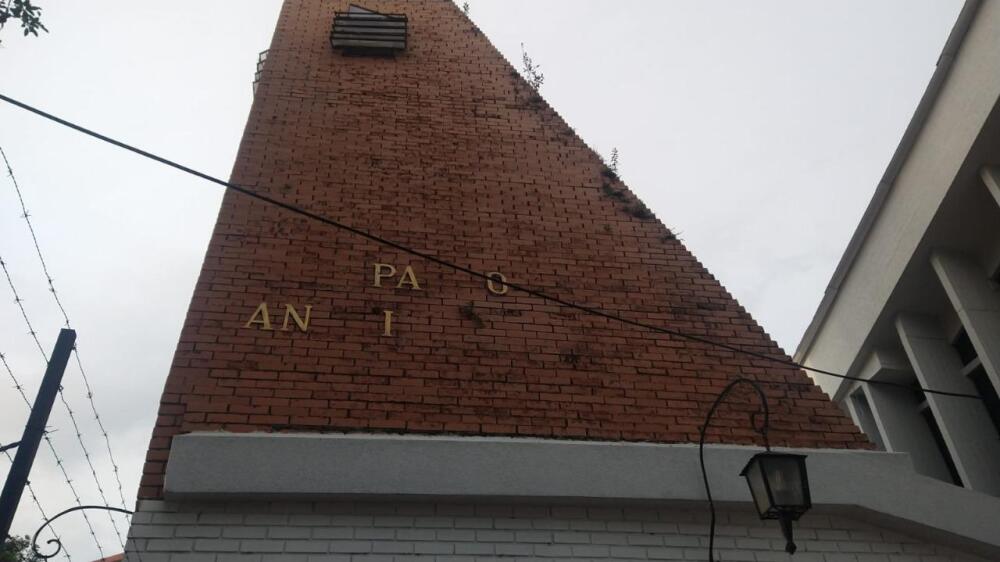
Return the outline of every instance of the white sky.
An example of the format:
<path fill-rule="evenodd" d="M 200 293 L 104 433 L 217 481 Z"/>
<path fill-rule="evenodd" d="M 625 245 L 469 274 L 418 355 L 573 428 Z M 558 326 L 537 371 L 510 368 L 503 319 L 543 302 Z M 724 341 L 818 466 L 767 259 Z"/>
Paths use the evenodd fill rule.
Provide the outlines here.
<path fill-rule="evenodd" d="M 791 353 L 813 313 L 833 270 L 926 85 L 961 4 L 960 0 L 737 1 L 470 0 L 473 18 L 509 60 L 519 61 L 521 41 L 545 74 L 544 96 L 590 144 L 606 155 L 617 145 L 624 179 L 781 344 Z M 0 141 L 19 180 L 59 293 L 79 334 L 79 348 L 120 465 L 125 496 L 131 508 L 160 393 L 221 198 L 221 190 L 0 104 Z M 40 2 L 50 34 L 24 40 L 13 25 L 0 33 L 0 92 L 218 176 L 228 177 L 248 110 L 257 53 L 268 46 L 280 4 L 279 0 L 156 2 Z M 62 320 L 47 290 L 10 182 L 0 175 L 0 249 L 46 350 L 52 347 Z M 44 367 L 6 285 L 0 282 L 0 349 L 33 398 Z M 78 370 L 67 370 L 65 390 L 110 501 L 117 503 L 117 491 L 107 454 L 86 403 Z M 55 441 L 84 503 L 103 503 L 60 403 L 51 418 Z M 74 505 L 49 452 L 41 450 L 31 479 L 49 515 Z M 0 369 L 0 444 L 18 440 L 27 412 Z M 82 517 L 72 513 L 56 524 L 74 558 L 85 561 L 99 557 Z M 106 514 L 89 515 L 107 555 L 121 551 Z M 41 518 L 26 499 L 12 531 L 32 534 Z M 0 458 L 0 475 L 10 466 Z"/>

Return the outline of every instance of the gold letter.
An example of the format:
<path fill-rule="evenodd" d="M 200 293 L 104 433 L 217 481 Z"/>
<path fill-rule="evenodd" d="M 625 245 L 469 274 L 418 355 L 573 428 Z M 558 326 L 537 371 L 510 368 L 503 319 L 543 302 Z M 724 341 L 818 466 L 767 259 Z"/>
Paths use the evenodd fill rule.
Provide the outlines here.
<path fill-rule="evenodd" d="M 487 274 L 487 276 L 493 279 L 487 279 L 487 286 L 489 291 L 497 295 L 506 295 L 510 288 L 506 284 L 507 279 L 501 272 L 492 272 Z M 498 289 L 494 284 L 494 279 L 497 279 L 500 283 L 500 287 Z"/>
<path fill-rule="evenodd" d="M 419 290 L 421 289 L 417 280 L 413 269 L 411 266 L 407 266 L 396 287 L 397 288 L 401 288 L 404 284 L 412 286 L 410 288 L 415 290 Z"/>
<path fill-rule="evenodd" d="M 381 282 L 383 278 L 390 278 L 396 274 L 396 270 L 393 265 L 376 263 L 374 266 L 374 287 L 382 287 Z M 387 273 L 383 273 L 383 270 L 387 270 Z"/>
<path fill-rule="evenodd" d="M 384 310 L 384 329 L 383 336 L 392 336 L 392 321 L 393 311 L 388 310 Z"/>
<path fill-rule="evenodd" d="M 249 321 L 246 323 L 245 328 L 249 328 L 255 324 L 263 325 L 261 329 L 269 331 L 273 329 L 270 320 L 267 303 L 263 302 L 258 307 Z"/>
<path fill-rule="evenodd" d="M 302 332 L 307 332 L 310 319 L 312 305 L 305 305 L 306 313 L 304 322 L 294 307 L 290 304 L 286 304 L 286 311 L 282 327 L 282 331 L 289 331 L 289 318 L 292 318 Z"/>

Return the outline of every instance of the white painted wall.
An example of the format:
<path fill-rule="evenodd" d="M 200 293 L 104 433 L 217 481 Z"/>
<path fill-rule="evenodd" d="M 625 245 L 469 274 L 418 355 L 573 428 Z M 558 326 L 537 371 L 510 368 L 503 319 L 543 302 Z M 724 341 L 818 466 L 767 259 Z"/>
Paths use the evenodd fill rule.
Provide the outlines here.
<path fill-rule="evenodd" d="M 318 502 L 257 502 L 181 503 L 142 501 L 132 523 L 127 560 L 131 562 L 391 562 L 413 561 L 468 562 L 492 560 L 540 561 L 551 560 L 604 561 L 707 561 L 708 514 L 704 505 L 681 508 L 490 503 Z M 795 526 L 798 553 L 791 557 L 784 552 L 784 542 L 776 522 L 762 522 L 751 511 L 724 509 L 718 513 L 716 560 L 755 562 L 951 562 L 985 560 L 926 540 L 833 514 L 809 513 Z"/>

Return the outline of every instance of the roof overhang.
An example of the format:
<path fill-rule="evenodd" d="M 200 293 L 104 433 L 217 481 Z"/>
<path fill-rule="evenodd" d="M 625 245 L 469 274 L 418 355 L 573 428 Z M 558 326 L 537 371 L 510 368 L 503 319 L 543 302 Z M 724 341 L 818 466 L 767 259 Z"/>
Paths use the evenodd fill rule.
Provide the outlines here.
<path fill-rule="evenodd" d="M 815 314 L 803 335 L 794 354 L 795 361 L 802 362 L 809 352 L 833 305 L 840 293 L 841 288 L 882 210 L 896 182 L 898 176 L 923 130 L 929 118 L 950 73 L 957 55 L 980 8 L 983 0 L 966 0 L 962 9 L 938 59 L 935 71 L 881 179 L 877 185 L 874 194 L 846 248 L 836 268 Z"/>

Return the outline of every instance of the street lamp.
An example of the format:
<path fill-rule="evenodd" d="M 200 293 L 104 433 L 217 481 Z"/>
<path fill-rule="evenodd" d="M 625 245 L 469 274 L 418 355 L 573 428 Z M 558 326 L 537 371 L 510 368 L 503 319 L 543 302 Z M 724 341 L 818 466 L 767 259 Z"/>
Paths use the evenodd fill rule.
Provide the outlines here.
<path fill-rule="evenodd" d="M 767 399 L 761 388 L 755 381 L 739 377 L 726 386 L 711 406 L 701 430 L 699 445 L 699 457 L 705 489 L 710 511 L 709 562 L 714 562 L 714 544 L 716 520 L 716 513 L 704 460 L 704 449 L 707 431 L 718 407 L 730 392 L 739 384 L 746 384 L 753 388 L 760 400 L 760 411 L 763 415 L 762 425 L 757 426 L 757 411 L 751 415 L 751 425 L 762 437 L 766 451 L 753 456 L 739 475 L 746 478 L 756 508 L 761 519 L 779 519 L 783 535 L 786 539 L 786 552 L 793 554 L 796 550 L 792 533 L 792 522 L 798 520 L 811 506 L 811 501 L 804 455 L 772 452 L 768 441 L 769 411 Z"/>
<path fill-rule="evenodd" d="M 792 522 L 798 520 L 811 506 L 811 501 L 804 455 L 768 452 L 753 455 L 740 474 L 746 478 L 757 510 L 762 520 L 779 520 L 786 542 L 786 552 L 793 555 L 797 548 L 793 541 Z"/>

